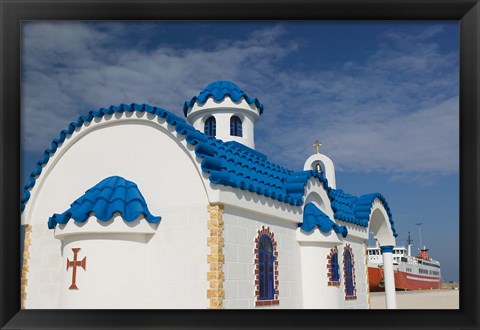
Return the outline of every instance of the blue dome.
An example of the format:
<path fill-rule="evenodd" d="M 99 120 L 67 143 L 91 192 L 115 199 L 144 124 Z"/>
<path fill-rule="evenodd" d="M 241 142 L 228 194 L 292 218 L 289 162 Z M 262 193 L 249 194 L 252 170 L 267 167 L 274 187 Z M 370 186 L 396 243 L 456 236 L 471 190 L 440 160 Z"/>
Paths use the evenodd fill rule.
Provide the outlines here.
<path fill-rule="evenodd" d="M 251 98 L 242 90 L 235 84 L 231 82 L 227 81 L 215 81 L 203 89 L 198 96 L 192 98 L 189 102 L 185 102 L 183 111 L 186 117 L 188 109 L 192 107 L 197 100 L 201 103 L 205 103 L 208 98 L 212 96 L 215 101 L 221 101 L 226 97 L 224 96 L 228 96 L 235 102 L 239 102 L 243 97 L 248 104 L 255 104 L 259 110 L 261 115 L 263 112 L 263 106 L 257 98 Z"/>

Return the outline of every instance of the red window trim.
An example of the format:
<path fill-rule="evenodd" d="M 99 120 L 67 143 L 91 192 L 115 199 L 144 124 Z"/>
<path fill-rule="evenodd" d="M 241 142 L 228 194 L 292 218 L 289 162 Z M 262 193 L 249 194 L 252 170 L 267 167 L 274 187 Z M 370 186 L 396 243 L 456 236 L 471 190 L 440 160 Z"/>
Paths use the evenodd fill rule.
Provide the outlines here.
<path fill-rule="evenodd" d="M 255 239 L 255 245 L 254 252 L 255 260 L 254 258 L 255 292 L 255 306 L 262 306 L 279 305 L 279 295 L 278 266 L 278 258 L 277 243 L 274 237 L 274 233 L 267 227 L 262 226 L 262 228 L 257 231 L 257 235 Z M 260 239 L 263 235 L 267 235 L 272 242 L 273 251 L 274 259 L 274 299 L 270 300 L 260 300 L 259 281 L 259 258 L 258 243 Z"/>

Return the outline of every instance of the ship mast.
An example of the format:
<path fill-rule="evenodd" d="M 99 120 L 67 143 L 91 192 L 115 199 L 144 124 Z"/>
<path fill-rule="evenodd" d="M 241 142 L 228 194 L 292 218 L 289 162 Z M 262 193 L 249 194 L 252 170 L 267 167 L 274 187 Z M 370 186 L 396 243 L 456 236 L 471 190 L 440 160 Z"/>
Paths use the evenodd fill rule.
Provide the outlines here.
<path fill-rule="evenodd" d="M 420 250 L 424 248 L 422 244 L 421 229 L 421 227 L 420 226 L 424 224 L 422 223 L 416 223 L 416 226 L 417 224 L 419 230 L 420 246 Z"/>
<path fill-rule="evenodd" d="M 410 236 L 410 232 L 408 232 L 408 241 L 407 239 L 408 247 L 408 256 L 411 256 L 411 244 L 413 241 Z"/>

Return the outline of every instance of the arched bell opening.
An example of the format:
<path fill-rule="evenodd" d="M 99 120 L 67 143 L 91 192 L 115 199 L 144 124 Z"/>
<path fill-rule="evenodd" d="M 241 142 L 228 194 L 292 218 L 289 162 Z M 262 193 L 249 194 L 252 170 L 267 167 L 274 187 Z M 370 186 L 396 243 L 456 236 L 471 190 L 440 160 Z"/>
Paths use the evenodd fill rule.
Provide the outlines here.
<path fill-rule="evenodd" d="M 369 231 L 374 235 L 380 246 L 395 246 L 395 239 L 394 234 L 392 230 L 388 215 L 385 209 L 382 204 L 378 205 L 374 205 L 377 204 L 375 202 L 370 216 L 369 225 Z"/>
<path fill-rule="evenodd" d="M 323 162 L 319 161 L 316 161 L 311 164 L 311 170 L 313 170 L 319 172 L 325 172 L 325 166 Z"/>

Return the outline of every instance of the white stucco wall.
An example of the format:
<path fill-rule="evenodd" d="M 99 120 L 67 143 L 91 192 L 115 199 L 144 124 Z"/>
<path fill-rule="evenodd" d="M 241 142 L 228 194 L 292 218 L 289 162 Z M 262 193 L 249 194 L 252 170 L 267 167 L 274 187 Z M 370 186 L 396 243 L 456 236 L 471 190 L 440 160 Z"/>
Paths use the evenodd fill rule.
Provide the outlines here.
<path fill-rule="evenodd" d="M 304 239 L 301 243 L 302 277 L 302 282 L 304 302 L 304 308 L 325 309 L 368 309 L 367 279 L 364 249 L 363 241 L 355 239 L 352 240 L 347 238 L 343 243 L 338 244 L 322 242 L 318 239 L 312 239 L 312 243 Z M 344 276 L 345 272 L 343 254 L 347 243 L 352 250 L 354 259 L 354 266 L 356 297 L 353 301 L 345 298 L 345 280 Z M 340 281 L 340 286 L 329 286 L 328 267 L 327 269 L 328 262 L 327 257 L 330 253 L 331 248 L 338 248 L 338 257 Z M 317 236 L 323 235 L 316 230 L 312 233 Z"/>
<path fill-rule="evenodd" d="M 77 262 L 85 258 L 85 270 L 78 266 L 76 270 L 76 283 L 78 290 L 69 290 L 72 279 L 72 267 L 67 272 L 62 266 L 60 286 L 60 301 L 59 308 L 74 309 L 78 308 L 87 309 L 118 308 L 146 308 L 144 301 L 145 287 L 145 260 L 146 236 L 141 234 L 116 234 L 112 236 L 107 234 L 73 235 L 64 239 L 62 253 L 63 257 L 62 264 L 66 265 L 67 259 L 73 262 L 74 254 L 71 248 L 81 248 L 77 255 Z"/>
<path fill-rule="evenodd" d="M 225 240 L 224 252 L 225 256 L 225 281 L 224 285 L 225 291 L 225 297 L 224 304 L 225 308 L 255 308 L 259 309 L 268 308 L 302 308 L 301 269 L 299 247 L 295 237 L 296 223 L 289 222 L 252 212 L 248 212 L 237 208 L 226 206 L 223 217 L 225 224 L 224 234 Z M 279 306 L 261 306 L 255 307 L 255 286 L 254 261 L 255 257 L 254 250 L 256 246 L 255 239 L 262 226 L 269 227 L 277 243 L 278 258 Z"/>
<path fill-rule="evenodd" d="M 187 202 L 184 208 L 166 208 L 162 215 L 162 220 L 156 233 L 148 244 L 146 261 L 149 266 L 146 270 L 146 301 L 148 308 L 174 309 L 191 308 L 206 309 L 209 304 L 207 297 L 208 284 L 207 279 L 208 266 L 207 261 L 208 249 L 207 245 L 208 229 L 206 224 L 209 217 L 207 210 L 207 204 L 189 206 Z"/>
<path fill-rule="evenodd" d="M 204 178 L 193 157 L 192 146 L 188 151 L 181 135 L 178 140 L 172 126 L 166 124 L 162 118 L 140 113 L 126 113 L 96 120 L 72 135 L 50 160 L 32 191 L 32 195 L 23 214 L 23 222 L 32 225 L 26 308 L 60 308 L 60 298 L 67 301 L 62 290 L 65 284 L 60 279 L 66 277 L 66 256 L 62 256 L 62 242 L 54 237 L 54 231 L 47 228 L 48 218 L 54 214 L 64 212 L 74 200 L 83 195 L 85 191 L 107 177 L 117 175 L 136 183 L 144 197 L 151 213 L 163 217 L 155 233 L 146 243 L 129 243 L 117 253 L 114 245 L 105 244 L 105 251 L 100 251 L 99 237 L 82 237 L 80 257 L 87 256 L 87 271 L 79 270 L 77 276 L 77 284 L 81 290 L 91 290 L 86 300 L 100 302 L 94 307 L 109 308 L 119 308 L 118 296 L 106 294 L 106 287 L 91 279 L 85 282 L 86 276 L 95 273 L 96 257 L 113 258 L 109 261 L 129 259 L 128 253 L 137 255 L 139 264 L 144 257 L 144 268 L 137 264 L 134 270 L 126 263 L 110 270 L 105 269 L 104 277 L 117 278 L 121 275 L 140 279 L 130 287 L 126 283 L 119 289 L 131 293 L 131 308 L 136 308 L 138 299 L 143 298 L 138 304 L 142 308 L 172 308 L 187 307 L 204 308 L 208 307 L 206 273 L 208 202 Z M 71 250 L 76 240 L 63 246 L 71 260 L 73 256 Z"/>
<path fill-rule="evenodd" d="M 327 257 L 334 245 L 325 243 L 308 244 L 302 243 L 301 252 L 303 270 L 302 275 L 302 279 L 304 302 L 304 308 L 323 309 L 338 309 L 343 303 L 343 286 L 328 286 L 329 278 L 328 279 Z"/>

